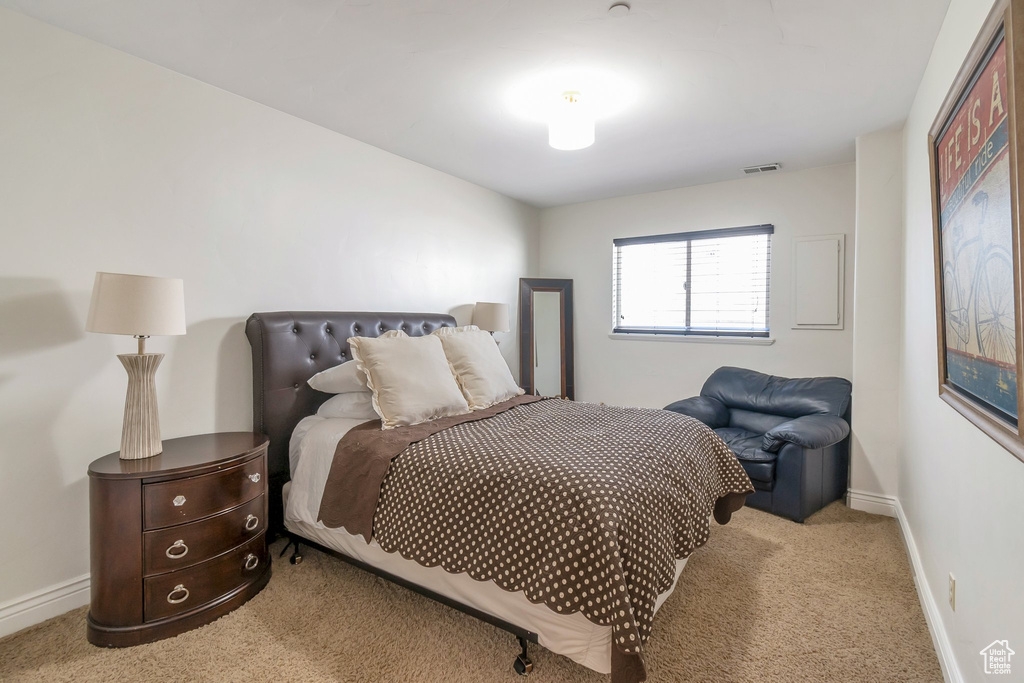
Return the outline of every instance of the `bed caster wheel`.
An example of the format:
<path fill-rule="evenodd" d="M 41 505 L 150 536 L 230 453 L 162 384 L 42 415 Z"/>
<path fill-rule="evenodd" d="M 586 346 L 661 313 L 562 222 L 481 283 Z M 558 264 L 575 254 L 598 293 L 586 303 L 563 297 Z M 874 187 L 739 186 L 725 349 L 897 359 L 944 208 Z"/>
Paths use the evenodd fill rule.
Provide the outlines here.
<path fill-rule="evenodd" d="M 297 565 L 302 563 L 303 555 L 293 554 L 289 560 L 292 565 Z"/>
<path fill-rule="evenodd" d="M 521 676 L 525 676 L 531 673 L 533 669 L 533 662 L 528 658 L 521 655 L 515 659 L 513 666 L 517 674 Z"/>

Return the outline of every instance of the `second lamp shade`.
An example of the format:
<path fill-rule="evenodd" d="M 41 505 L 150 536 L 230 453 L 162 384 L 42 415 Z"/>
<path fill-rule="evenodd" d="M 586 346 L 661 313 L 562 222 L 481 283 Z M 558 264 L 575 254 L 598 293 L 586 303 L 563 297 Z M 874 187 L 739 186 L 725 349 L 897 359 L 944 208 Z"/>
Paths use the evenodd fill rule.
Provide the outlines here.
<path fill-rule="evenodd" d="M 472 323 L 481 329 L 486 331 L 497 332 L 507 332 L 510 328 L 509 305 L 504 303 L 477 302 L 475 306 L 472 319 Z"/>

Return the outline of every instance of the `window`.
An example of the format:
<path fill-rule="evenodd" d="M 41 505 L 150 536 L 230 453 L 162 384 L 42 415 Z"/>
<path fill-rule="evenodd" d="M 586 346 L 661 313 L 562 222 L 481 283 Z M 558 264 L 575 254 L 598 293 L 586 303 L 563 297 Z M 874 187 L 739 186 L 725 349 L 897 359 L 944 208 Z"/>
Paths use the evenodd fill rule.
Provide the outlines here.
<path fill-rule="evenodd" d="M 769 295 L 771 224 L 746 227 L 618 239 L 614 240 L 613 279 L 613 333 L 631 333 L 754 337 L 769 337 Z"/>

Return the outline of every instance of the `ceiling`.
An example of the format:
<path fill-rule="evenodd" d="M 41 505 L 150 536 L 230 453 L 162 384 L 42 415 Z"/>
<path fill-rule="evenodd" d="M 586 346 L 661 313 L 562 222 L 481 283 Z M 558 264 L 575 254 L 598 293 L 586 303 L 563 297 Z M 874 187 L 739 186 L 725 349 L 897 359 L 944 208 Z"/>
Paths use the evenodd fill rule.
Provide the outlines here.
<path fill-rule="evenodd" d="M 607 13 L 612 0 L 80 0 L 0 0 L 4 6 L 330 129 L 537 206 L 550 206 L 742 177 L 742 166 L 779 161 L 789 170 L 853 161 L 855 136 L 899 123 L 907 114 L 949 0 L 632 0 L 629 15 L 617 19 Z M 526 76 L 566 68 L 603 69 L 631 82 L 638 94 L 630 108 L 597 123 L 596 144 L 582 151 L 561 152 L 548 148 L 545 124 L 518 117 L 505 94 Z"/>

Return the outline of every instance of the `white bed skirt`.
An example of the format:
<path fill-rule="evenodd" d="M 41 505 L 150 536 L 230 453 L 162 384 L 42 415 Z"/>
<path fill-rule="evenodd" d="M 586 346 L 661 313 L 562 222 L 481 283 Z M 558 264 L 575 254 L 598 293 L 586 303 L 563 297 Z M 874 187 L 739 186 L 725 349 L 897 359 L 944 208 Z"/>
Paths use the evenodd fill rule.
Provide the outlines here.
<path fill-rule="evenodd" d="M 285 517 L 285 525 L 291 532 L 393 575 L 538 634 L 538 642 L 549 650 L 567 657 L 591 669 L 604 674 L 610 673 L 611 643 L 611 627 L 594 624 L 580 613 L 566 614 L 556 613 L 544 605 L 531 603 L 522 592 L 509 592 L 488 581 L 477 581 L 465 573 L 452 574 L 439 567 L 426 567 L 395 553 L 385 552 L 375 540 L 368 545 L 361 537 L 351 535 L 343 529 L 329 529 L 320 524 Z M 656 611 L 671 594 L 686 563 L 685 559 L 677 562 L 673 585 L 657 598 Z M 284 488 L 285 509 L 291 486 L 290 481 Z"/>

